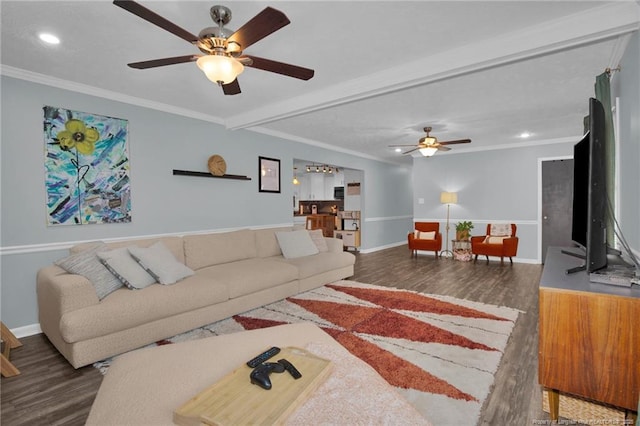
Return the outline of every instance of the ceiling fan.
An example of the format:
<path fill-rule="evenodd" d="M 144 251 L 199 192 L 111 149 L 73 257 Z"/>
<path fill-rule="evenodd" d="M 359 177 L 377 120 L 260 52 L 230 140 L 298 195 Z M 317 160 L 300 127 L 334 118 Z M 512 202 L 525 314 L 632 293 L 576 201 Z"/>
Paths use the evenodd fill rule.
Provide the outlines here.
<path fill-rule="evenodd" d="M 418 144 L 410 145 L 388 145 L 391 147 L 412 147 L 414 148 L 402 153 L 407 154 L 419 150 L 423 156 L 432 156 L 438 151 L 448 151 L 452 149 L 446 146 L 447 145 L 470 143 L 471 139 L 465 139 L 446 141 L 438 142 L 437 138 L 429 135 L 432 129 L 431 127 L 426 127 L 423 129 L 426 134 L 427 135 L 419 140 Z"/>
<path fill-rule="evenodd" d="M 314 70 L 259 57 L 243 54 L 243 50 L 290 23 L 285 14 L 271 7 L 266 8 L 251 19 L 235 32 L 224 27 L 231 19 L 231 12 L 229 8 L 219 5 L 213 6 L 210 10 L 211 19 L 219 26 L 205 28 L 196 36 L 134 1 L 114 0 L 114 4 L 143 19 L 185 40 L 197 47 L 204 55 L 189 55 L 129 63 L 127 66 L 138 69 L 145 69 L 195 61 L 200 69 L 204 72 L 208 79 L 221 85 L 225 95 L 233 95 L 241 93 L 237 77 L 246 66 L 304 80 L 308 80 L 314 76 Z"/>

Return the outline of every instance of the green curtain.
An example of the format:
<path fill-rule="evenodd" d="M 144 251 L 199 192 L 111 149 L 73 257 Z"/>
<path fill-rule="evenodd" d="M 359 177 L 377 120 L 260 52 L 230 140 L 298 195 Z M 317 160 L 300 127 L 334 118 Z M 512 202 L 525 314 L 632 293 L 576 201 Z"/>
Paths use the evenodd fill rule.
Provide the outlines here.
<path fill-rule="evenodd" d="M 595 96 L 602 104 L 604 108 L 605 120 L 605 135 L 606 171 L 607 175 L 606 190 L 612 209 L 615 205 L 615 139 L 611 104 L 610 81 L 610 74 L 605 72 L 596 77 L 595 88 Z M 611 248 L 615 247 L 614 242 L 614 231 L 613 210 L 607 217 L 607 243 Z"/>

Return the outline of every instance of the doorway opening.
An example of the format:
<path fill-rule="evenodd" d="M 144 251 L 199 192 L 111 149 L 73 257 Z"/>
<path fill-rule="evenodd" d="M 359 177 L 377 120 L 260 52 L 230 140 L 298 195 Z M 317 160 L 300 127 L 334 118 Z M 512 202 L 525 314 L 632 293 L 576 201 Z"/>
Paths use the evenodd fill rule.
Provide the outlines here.
<path fill-rule="evenodd" d="M 544 263 L 548 246 L 570 247 L 574 245 L 571 238 L 571 231 L 573 188 L 573 157 L 560 157 L 558 158 L 548 158 L 539 160 L 539 168 L 540 180 L 539 184 L 540 192 L 540 260 Z"/>

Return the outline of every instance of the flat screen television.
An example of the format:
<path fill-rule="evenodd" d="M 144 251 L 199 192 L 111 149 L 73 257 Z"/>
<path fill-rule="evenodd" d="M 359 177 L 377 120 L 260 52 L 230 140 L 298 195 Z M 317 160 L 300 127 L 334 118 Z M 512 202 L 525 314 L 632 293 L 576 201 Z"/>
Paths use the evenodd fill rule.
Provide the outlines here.
<path fill-rule="evenodd" d="M 572 227 L 572 239 L 584 252 L 584 266 L 568 270 L 567 273 L 585 270 L 589 273 L 607 267 L 606 225 L 607 213 L 606 170 L 605 153 L 606 147 L 604 142 L 605 132 L 605 121 L 604 108 L 598 100 L 591 98 L 589 102 L 589 129 L 581 141 L 574 146 L 573 206 Z"/>

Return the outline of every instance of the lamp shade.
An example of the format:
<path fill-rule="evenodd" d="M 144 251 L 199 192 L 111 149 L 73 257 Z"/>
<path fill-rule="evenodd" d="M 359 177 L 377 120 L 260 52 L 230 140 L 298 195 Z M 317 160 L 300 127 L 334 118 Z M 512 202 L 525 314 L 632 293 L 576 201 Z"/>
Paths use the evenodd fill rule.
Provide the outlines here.
<path fill-rule="evenodd" d="M 239 74 L 243 72 L 244 66 L 240 62 L 233 58 L 222 55 L 206 55 L 198 58 L 196 62 L 198 67 L 203 71 L 209 80 L 216 83 L 228 84 L 234 81 Z"/>
<path fill-rule="evenodd" d="M 440 198 L 440 202 L 443 204 L 456 204 L 457 202 L 457 193 L 453 192 L 441 192 Z"/>
<path fill-rule="evenodd" d="M 420 148 L 419 151 L 423 156 L 428 157 L 433 156 L 438 150 L 437 148 L 433 147 L 427 147 L 425 148 Z"/>

